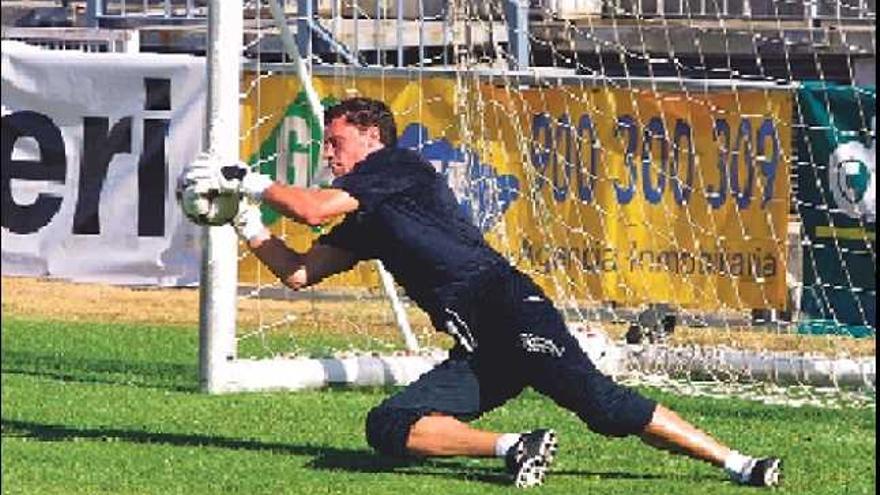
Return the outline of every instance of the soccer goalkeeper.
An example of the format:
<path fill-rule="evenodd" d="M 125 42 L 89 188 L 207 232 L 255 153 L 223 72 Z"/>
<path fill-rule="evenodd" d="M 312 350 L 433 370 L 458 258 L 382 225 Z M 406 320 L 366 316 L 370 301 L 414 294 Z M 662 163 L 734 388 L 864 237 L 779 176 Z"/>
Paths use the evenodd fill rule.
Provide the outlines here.
<path fill-rule="evenodd" d="M 366 419 L 366 441 L 379 452 L 392 456 L 502 456 L 515 486 L 540 486 L 556 452 L 557 438 L 552 428 L 522 433 L 497 433 L 474 429 L 466 423 L 518 395 L 526 387 L 531 387 L 579 416 L 592 431 L 617 438 L 635 434 L 647 444 L 706 461 L 726 470 L 736 483 L 769 487 L 778 484 L 781 462 L 777 457 L 753 458 L 732 450 L 688 423 L 668 409 L 601 374 L 568 331 L 562 317 L 539 287 L 486 243 L 482 235 L 461 210 L 444 177 L 415 152 L 396 148 L 397 133 L 393 115 L 383 102 L 354 97 L 328 110 L 325 117 L 325 157 L 335 178 L 331 189 L 306 189 L 277 183 L 240 165 L 218 168 L 208 160 L 196 160 L 182 174 L 202 190 L 214 189 L 241 194 L 246 200 L 233 225 L 257 257 L 284 283 L 296 290 L 316 283 L 326 277 L 350 269 L 361 260 L 380 259 L 413 301 L 426 311 L 436 329 L 449 334 L 457 341 L 447 360 L 371 410 Z M 267 230 L 260 220 L 259 201 L 302 224 L 319 225 L 344 214 L 344 219 L 303 254 L 292 250 Z"/>

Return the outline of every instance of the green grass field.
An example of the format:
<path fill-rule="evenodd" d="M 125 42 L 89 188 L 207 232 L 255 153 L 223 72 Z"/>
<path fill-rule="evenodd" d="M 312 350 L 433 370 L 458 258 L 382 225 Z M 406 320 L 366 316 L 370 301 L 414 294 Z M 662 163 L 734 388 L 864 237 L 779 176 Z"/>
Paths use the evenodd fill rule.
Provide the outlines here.
<path fill-rule="evenodd" d="M 367 410 L 388 394 L 389 390 L 337 389 L 309 392 L 208 396 L 197 391 L 197 329 L 190 327 L 48 321 L 4 315 L 2 326 L 2 489 L 4 493 L 48 494 L 61 493 L 247 493 L 373 493 L 444 494 L 515 492 L 506 483 L 500 459 L 454 459 L 402 462 L 376 456 L 367 446 L 361 430 Z M 771 407 L 745 401 L 674 397 L 648 388 L 643 392 L 679 411 L 684 416 L 745 452 L 774 453 L 786 459 L 784 485 L 774 493 L 820 494 L 874 494 L 876 482 L 874 410 Z M 544 425 L 556 427 L 561 437 L 561 452 L 546 485 L 529 493 L 652 494 L 691 494 L 760 493 L 757 489 L 733 486 L 718 469 L 649 449 L 635 439 L 611 440 L 590 433 L 575 417 L 536 394 L 529 393 L 476 422 L 478 426 L 513 432 Z"/>

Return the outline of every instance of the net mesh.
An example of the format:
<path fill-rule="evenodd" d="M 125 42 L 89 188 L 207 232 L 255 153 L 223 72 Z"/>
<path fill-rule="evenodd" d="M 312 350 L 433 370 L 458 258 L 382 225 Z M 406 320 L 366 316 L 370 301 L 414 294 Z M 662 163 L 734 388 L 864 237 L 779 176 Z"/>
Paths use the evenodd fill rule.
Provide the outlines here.
<path fill-rule="evenodd" d="M 419 150 L 448 180 L 460 203 L 495 248 L 547 290 L 595 361 L 624 380 L 665 386 L 677 392 L 747 396 L 790 403 L 873 404 L 875 339 L 875 88 L 858 83 L 862 53 L 874 53 L 874 36 L 862 34 L 875 23 L 873 2 L 656 1 L 532 2 L 528 40 L 532 48 L 527 71 L 510 71 L 510 13 L 503 2 L 318 1 L 316 2 L 311 50 L 312 83 L 326 105 L 356 94 L 384 100 L 395 110 L 402 146 Z M 286 289 L 244 249 L 240 250 L 240 357 L 315 356 L 408 352 L 374 264 L 362 263 L 355 270 L 298 293 Z M 277 32 L 265 1 L 248 3 L 248 57 L 242 85 L 242 153 L 254 167 L 290 184 L 318 187 L 329 180 L 319 159 L 321 132 L 294 73 L 277 50 Z M 432 329 L 426 316 L 398 290 L 414 333 L 423 348 L 448 348 L 452 340 Z M 264 220 L 293 248 L 305 250 L 321 231 L 293 224 L 264 207 Z M 306 18 L 286 2 L 292 26 Z"/>

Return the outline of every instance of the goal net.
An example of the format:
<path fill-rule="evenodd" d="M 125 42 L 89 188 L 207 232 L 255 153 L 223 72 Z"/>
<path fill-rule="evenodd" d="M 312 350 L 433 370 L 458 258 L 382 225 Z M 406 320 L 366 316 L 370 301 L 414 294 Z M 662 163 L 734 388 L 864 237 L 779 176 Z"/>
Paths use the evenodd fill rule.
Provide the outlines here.
<path fill-rule="evenodd" d="M 846 71 L 817 54 L 824 39 L 813 38 L 801 49 L 788 42 L 787 24 L 798 18 L 818 37 L 817 21 L 843 28 L 852 19 L 873 21 L 873 11 L 816 10 L 823 2 L 772 2 L 770 11 L 760 2 L 533 2 L 529 11 L 516 10 L 517 2 L 445 2 L 287 2 L 286 14 L 296 42 L 309 73 L 300 78 L 267 2 L 246 3 L 245 54 L 249 57 L 241 72 L 240 156 L 258 169 L 288 183 L 316 188 L 330 183 L 320 156 L 323 129 L 308 96 L 313 90 L 325 107 L 353 95 L 385 100 L 396 116 L 401 146 L 417 150 L 446 177 L 459 202 L 494 247 L 546 289 L 598 367 L 622 380 L 668 386 L 680 391 L 767 395 L 782 390 L 787 401 L 819 399 L 829 389 L 835 399 L 873 401 L 875 337 L 875 89 L 855 84 L 856 58 L 842 55 Z M 370 262 L 299 293 L 286 289 L 242 247 L 239 252 L 238 318 L 232 378 L 218 390 L 312 387 L 332 383 L 405 384 L 440 360 L 450 343 L 394 284 L 383 284 L 382 267 Z M 324 231 L 294 224 L 264 206 L 264 221 L 292 247 L 303 251 Z M 513 17 L 526 12 L 529 58 L 514 50 L 523 31 Z"/>

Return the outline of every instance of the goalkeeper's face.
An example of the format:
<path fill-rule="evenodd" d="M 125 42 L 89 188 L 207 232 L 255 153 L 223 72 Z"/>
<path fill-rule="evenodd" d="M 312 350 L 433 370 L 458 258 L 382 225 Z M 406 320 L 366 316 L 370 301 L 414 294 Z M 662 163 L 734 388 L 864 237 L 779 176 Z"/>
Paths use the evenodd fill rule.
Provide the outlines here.
<path fill-rule="evenodd" d="M 328 164 L 334 177 L 339 177 L 352 171 L 356 164 L 362 161 L 371 153 L 384 147 L 380 139 L 380 132 L 378 127 L 361 127 L 347 121 L 346 117 L 342 116 L 333 120 L 325 129 L 324 157 Z"/>

